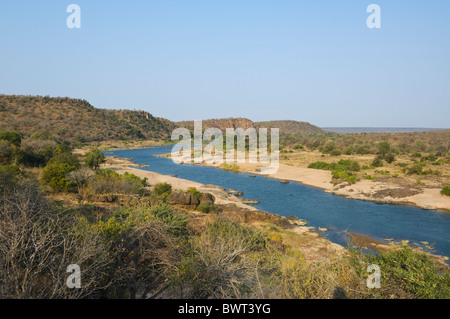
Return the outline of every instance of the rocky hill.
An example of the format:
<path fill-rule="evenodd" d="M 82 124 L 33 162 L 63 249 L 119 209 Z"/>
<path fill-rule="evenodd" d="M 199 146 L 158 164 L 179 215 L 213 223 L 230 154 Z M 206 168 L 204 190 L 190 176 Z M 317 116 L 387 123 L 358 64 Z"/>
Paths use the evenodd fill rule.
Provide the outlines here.
<path fill-rule="evenodd" d="M 254 122 L 245 118 L 227 118 L 223 119 L 210 119 L 201 121 L 203 130 L 213 127 L 218 128 L 225 133 L 226 128 L 243 128 L 244 130 L 252 127 L 257 129 L 262 128 L 280 128 L 280 134 L 286 134 L 295 135 L 299 134 L 304 135 L 313 135 L 326 133 L 322 129 L 309 123 L 289 120 Z M 174 123 L 179 127 L 187 128 L 191 131 L 193 131 L 194 125 L 194 121 L 182 121 Z"/>
<path fill-rule="evenodd" d="M 0 95 L 0 130 L 16 130 L 28 136 L 38 132 L 45 131 L 63 140 L 74 142 L 85 142 L 111 140 L 143 139 L 168 138 L 175 126 L 171 121 L 153 116 L 149 112 L 128 110 L 111 110 L 95 108 L 85 100 L 68 98 L 34 96 Z"/>
<path fill-rule="evenodd" d="M 193 133 L 194 121 L 172 122 L 166 119 L 155 117 L 146 111 L 126 110 L 112 110 L 95 108 L 85 100 L 61 97 L 10 95 L 0 95 L 0 130 L 16 130 L 27 136 L 41 132 L 47 132 L 62 140 L 73 142 L 87 142 L 113 140 L 150 139 L 169 139 L 172 131 L 177 127 L 186 127 Z M 288 121 L 279 121 L 257 122 L 244 118 L 203 119 L 202 125 L 203 131 L 214 126 L 225 132 L 225 128 L 280 128 L 280 134 L 303 135 L 311 135 L 325 133 L 319 128 L 306 122 Z"/>
<path fill-rule="evenodd" d="M 218 128 L 225 133 L 226 128 L 243 128 L 244 130 L 248 128 L 254 127 L 254 122 L 248 119 L 244 118 L 225 118 L 221 119 L 210 119 L 202 121 L 202 129 L 205 130 L 209 128 Z M 181 121 L 176 123 L 177 126 L 189 129 L 192 132 L 194 128 L 194 121 Z"/>
<path fill-rule="evenodd" d="M 279 128 L 280 132 L 280 135 L 286 134 L 295 135 L 301 134 L 302 135 L 313 135 L 322 134 L 326 133 L 322 129 L 307 122 L 303 122 L 290 120 L 280 120 L 276 121 L 271 121 L 255 122 L 255 128 Z"/>

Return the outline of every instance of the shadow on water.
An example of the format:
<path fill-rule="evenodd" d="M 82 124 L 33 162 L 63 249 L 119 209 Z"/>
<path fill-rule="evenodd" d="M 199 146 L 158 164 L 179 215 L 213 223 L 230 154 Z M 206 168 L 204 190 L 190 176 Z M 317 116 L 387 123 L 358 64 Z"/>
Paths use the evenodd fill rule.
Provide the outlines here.
<path fill-rule="evenodd" d="M 193 165 L 178 165 L 168 158 L 152 156 L 170 152 L 172 146 L 164 146 L 144 149 L 111 151 L 104 154 L 127 158 L 132 158 L 136 163 L 149 165 L 149 167 L 139 168 L 163 174 L 171 175 L 205 184 L 213 184 L 229 189 L 234 189 L 244 192 L 244 197 L 248 199 L 256 199 L 261 202 L 254 206 L 261 210 L 285 216 L 294 216 L 306 220 L 309 226 L 327 228 L 325 234 L 328 239 L 344 246 L 348 244 L 347 232 L 355 233 L 385 242 L 385 239 L 408 240 L 412 243 L 428 242 L 433 245 L 436 253 L 446 256 L 450 256 L 450 241 L 448 236 L 450 228 L 450 214 L 422 209 L 415 207 L 395 205 L 382 205 L 367 201 L 357 200 L 336 196 L 319 189 L 294 182 L 283 184 L 278 180 L 265 177 L 227 171 L 216 168 Z"/>

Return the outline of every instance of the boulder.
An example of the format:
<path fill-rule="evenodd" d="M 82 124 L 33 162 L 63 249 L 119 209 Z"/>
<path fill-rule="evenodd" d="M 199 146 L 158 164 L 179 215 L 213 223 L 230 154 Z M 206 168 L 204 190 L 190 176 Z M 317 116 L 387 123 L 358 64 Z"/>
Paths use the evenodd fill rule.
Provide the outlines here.
<path fill-rule="evenodd" d="M 229 195 L 239 196 L 243 196 L 244 193 L 240 191 L 229 189 L 228 192 Z"/>
<path fill-rule="evenodd" d="M 209 193 L 202 193 L 200 200 L 200 203 L 203 204 L 209 203 L 210 204 L 214 204 L 215 200 L 215 196 Z"/>
<path fill-rule="evenodd" d="M 193 195 L 189 192 L 182 192 L 172 191 L 167 198 L 167 202 L 170 204 L 174 205 L 178 205 L 182 206 L 186 208 L 191 208 L 195 209 L 199 204 L 200 203 L 198 199 Z"/>

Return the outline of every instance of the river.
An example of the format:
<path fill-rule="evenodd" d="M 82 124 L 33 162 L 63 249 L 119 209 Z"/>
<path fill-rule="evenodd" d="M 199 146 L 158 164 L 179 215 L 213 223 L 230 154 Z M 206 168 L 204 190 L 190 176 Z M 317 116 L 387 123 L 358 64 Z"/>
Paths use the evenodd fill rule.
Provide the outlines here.
<path fill-rule="evenodd" d="M 254 206 L 260 210 L 284 216 L 295 216 L 308 222 L 308 226 L 328 228 L 324 234 L 330 241 L 346 246 L 348 241 L 346 232 L 360 234 L 384 242 L 388 237 L 396 241 L 409 240 L 411 244 L 424 247 L 420 242 L 427 242 L 432 245 L 435 253 L 445 256 L 450 256 L 450 242 L 449 238 L 450 224 L 450 214 L 442 212 L 409 206 L 382 204 L 336 196 L 319 189 L 294 182 L 283 184 L 277 180 L 261 176 L 251 177 L 247 174 L 227 171 L 218 168 L 192 165 L 178 165 L 168 158 L 152 156 L 171 152 L 172 145 L 151 148 L 127 150 L 117 150 L 105 152 L 106 155 L 130 158 L 136 163 L 149 165 L 149 167 L 138 168 L 168 175 L 176 175 L 181 178 L 205 184 L 213 184 L 229 189 L 234 189 L 244 192 L 244 197 L 248 199 L 256 199 L 261 202 Z"/>

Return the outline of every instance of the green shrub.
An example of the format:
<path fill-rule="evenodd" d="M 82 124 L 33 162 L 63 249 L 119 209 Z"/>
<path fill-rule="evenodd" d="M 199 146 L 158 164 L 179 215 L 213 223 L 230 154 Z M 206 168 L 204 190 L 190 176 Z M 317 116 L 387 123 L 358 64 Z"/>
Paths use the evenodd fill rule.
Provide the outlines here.
<path fill-rule="evenodd" d="M 266 246 L 266 236 L 260 231 L 249 227 L 236 224 L 226 219 L 218 218 L 211 223 L 207 224 L 207 228 L 205 234 L 207 236 L 212 240 L 222 239 L 226 242 L 233 241 L 233 239 L 237 239 L 242 240 L 245 246 L 251 251 L 258 251 L 264 249 Z"/>
<path fill-rule="evenodd" d="M 380 142 L 376 145 L 376 146 L 378 150 L 378 154 L 379 154 L 384 157 L 385 156 L 389 153 L 390 153 L 391 149 L 390 144 L 388 142 L 384 141 Z"/>
<path fill-rule="evenodd" d="M 356 176 L 349 176 L 347 179 L 348 182 L 352 184 L 354 184 L 358 181 L 357 180 Z"/>
<path fill-rule="evenodd" d="M 424 160 L 432 162 L 436 161 L 437 158 L 435 154 L 431 153 L 428 156 L 424 157 Z"/>
<path fill-rule="evenodd" d="M 213 212 L 217 213 L 221 211 L 221 209 L 216 205 L 212 203 L 201 203 L 201 204 L 197 206 L 197 210 L 204 213 L 208 213 Z"/>
<path fill-rule="evenodd" d="M 378 155 L 373 161 L 371 165 L 371 166 L 376 167 L 381 167 L 383 166 L 383 162 L 381 158 Z"/>
<path fill-rule="evenodd" d="M 450 196 L 450 185 L 446 185 L 448 186 L 444 186 L 441 193 L 446 196 Z"/>
<path fill-rule="evenodd" d="M 72 182 L 69 181 L 66 177 L 70 172 L 74 171 L 78 168 L 67 163 L 48 163 L 45 167 L 42 173 L 41 181 L 45 184 L 49 185 L 54 191 L 68 191 L 70 187 L 75 186 Z"/>
<path fill-rule="evenodd" d="M 0 173 L 3 174 L 8 174 L 14 176 L 18 176 L 22 174 L 22 171 L 18 166 L 14 165 L 2 165 L 4 166 L 0 166 Z"/>
<path fill-rule="evenodd" d="M 362 155 L 369 154 L 371 153 L 370 146 L 366 144 L 363 144 L 365 145 L 360 146 L 356 149 L 356 153 Z"/>
<path fill-rule="evenodd" d="M 170 205 L 166 204 L 161 204 L 151 208 L 149 212 L 155 218 L 163 223 L 167 227 L 169 232 L 176 236 L 180 236 L 187 235 L 188 231 L 187 227 L 188 219 L 186 216 L 179 213 L 175 213 Z"/>
<path fill-rule="evenodd" d="M 133 174 L 126 172 L 122 175 L 124 179 L 128 179 L 134 182 L 142 185 L 142 187 L 143 187 L 147 186 L 148 182 L 148 179 L 149 178 L 145 177 L 142 179 L 139 177 Z"/>
<path fill-rule="evenodd" d="M 140 194 L 143 192 L 143 188 L 147 183 L 147 179 L 142 179 L 137 176 L 133 174 L 126 173 L 122 175 L 113 170 L 107 169 L 97 169 L 95 172 L 95 177 L 89 179 L 87 187 L 89 191 L 94 194 Z"/>
<path fill-rule="evenodd" d="M 390 164 L 391 163 L 394 161 L 395 161 L 395 157 L 394 154 L 390 153 L 387 154 L 383 156 L 385 157 L 383 157 L 386 162 Z"/>
<path fill-rule="evenodd" d="M 203 194 L 194 187 L 189 187 L 188 190 L 188 192 L 195 196 L 200 202 L 200 200 L 202 195 Z"/>
<path fill-rule="evenodd" d="M 332 156 L 340 156 L 341 154 L 340 150 L 336 149 L 335 149 L 331 151 L 330 154 Z"/>
<path fill-rule="evenodd" d="M 15 131 L 0 131 L 0 140 L 5 140 L 12 144 L 18 147 L 21 145 L 21 135 L 19 132 Z"/>
<path fill-rule="evenodd" d="M 153 192 L 158 195 L 160 196 L 164 194 L 168 195 L 169 194 L 172 192 L 172 185 L 165 182 L 163 183 L 157 183 L 154 187 Z"/>
<path fill-rule="evenodd" d="M 224 163 L 220 165 L 221 168 L 226 170 L 233 171 L 237 171 L 239 170 L 239 166 L 236 164 L 230 164 Z"/>
<path fill-rule="evenodd" d="M 411 167 L 406 170 L 406 173 L 407 175 L 420 174 L 422 173 L 422 167 L 417 165 L 415 165 Z"/>
<path fill-rule="evenodd" d="M 76 168 L 76 169 L 80 168 L 80 164 L 79 161 L 78 156 L 69 152 L 63 152 L 65 153 L 61 153 L 57 154 L 51 158 L 48 162 L 48 164 L 68 164 L 68 165 Z"/>
<path fill-rule="evenodd" d="M 325 170 L 329 170 L 331 169 L 330 164 L 325 162 L 319 161 L 312 163 L 308 165 L 308 168 L 319 169 Z"/>
<path fill-rule="evenodd" d="M 398 249 L 392 249 L 377 255 L 368 254 L 368 263 L 376 264 L 382 269 L 383 275 L 383 281 L 392 285 L 394 283 L 405 288 L 419 298 L 426 298 L 437 299 L 441 298 L 446 299 L 450 298 L 450 273 L 440 273 L 437 269 L 430 256 L 420 252 L 416 252 L 408 246 Z"/>
<path fill-rule="evenodd" d="M 354 154 L 354 150 L 353 146 L 351 146 L 347 147 L 344 151 L 344 154 L 349 155 L 350 155 Z"/>
<path fill-rule="evenodd" d="M 86 153 L 85 158 L 85 164 L 89 167 L 95 170 L 96 169 L 98 169 L 101 164 L 105 162 L 105 158 L 104 154 L 97 149 L 93 149 Z"/>

